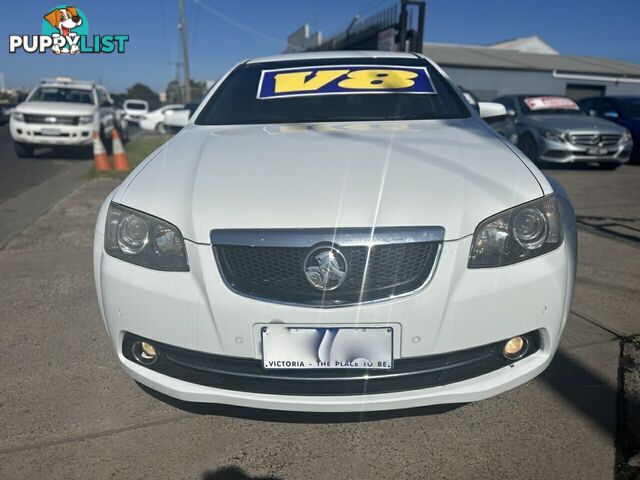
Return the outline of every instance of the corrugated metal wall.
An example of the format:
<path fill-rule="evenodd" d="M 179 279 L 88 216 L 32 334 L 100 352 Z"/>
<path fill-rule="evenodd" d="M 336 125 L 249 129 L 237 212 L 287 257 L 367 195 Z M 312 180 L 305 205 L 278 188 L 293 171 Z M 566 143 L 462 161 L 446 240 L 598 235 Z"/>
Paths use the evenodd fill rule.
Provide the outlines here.
<path fill-rule="evenodd" d="M 500 95 L 509 94 L 546 94 L 565 95 L 567 91 L 567 84 L 604 86 L 606 95 L 640 95 L 640 84 L 607 82 L 582 80 L 571 80 L 554 78 L 551 72 L 516 70 L 507 70 L 449 67 L 441 65 L 455 83 L 464 87 L 476 94 L 482 101 L 488 101 Z"/>

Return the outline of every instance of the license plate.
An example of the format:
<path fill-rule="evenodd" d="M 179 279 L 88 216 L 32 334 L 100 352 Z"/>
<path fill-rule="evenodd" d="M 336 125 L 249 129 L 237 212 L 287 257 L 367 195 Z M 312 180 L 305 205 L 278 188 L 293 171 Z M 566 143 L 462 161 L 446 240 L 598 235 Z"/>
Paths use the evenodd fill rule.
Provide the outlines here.
<path fill-rule="evenodd" d="M 41 134 L 43 135 L 52 136 L 57 136 L 61 135 L 61 133 L 60 129 L 50 128 L 44 128 L 41 130 Z"/>
<path fill-rule="evenodd" d="M 587 154 L 592 155 L 606 155 L 608 152 L 609 151 L 605 148 L 588 148 L 587 150 Z"/>
<path fill-rule="evenodd" d="M 261 328 L 263 363 L 264 369 L 393 369 L 393 331 L 392 327 L 334 328 L 290 327 L 283 325 L 269 325 Z"/>

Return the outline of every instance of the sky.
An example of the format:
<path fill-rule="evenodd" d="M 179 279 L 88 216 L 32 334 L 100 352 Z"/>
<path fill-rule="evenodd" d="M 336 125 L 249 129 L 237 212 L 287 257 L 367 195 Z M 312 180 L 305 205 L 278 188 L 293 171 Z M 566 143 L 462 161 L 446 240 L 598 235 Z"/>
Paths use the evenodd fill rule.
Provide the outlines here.
<path fill-rule="evenodd" d="M 29 89 L 42 78 L 63 75 L 85 80 L 100 81 L 113 93 L 123 92 L 135 82 L 144 83 L 161 92 L 176 75 L 175 62 L 181 58 L 178 27 L 178 0 L 81 0 L 67 4 L 79 7 L 88 18 L 90 34 L 128 34 L 130 38 L 124 54 L 94 54 L 68 55 L 8 53 L 8 34 L 40 34 L 43 15 L 61 3 L 57 0 L 24 0 L 11 3 L 10 15 L 4 8 L 0 20 L 1 41 L 6 45 L 0 48 L 0 69 L 8 86 Z M 484 45 L 512 38 L 537 34 L 562 54 L 604 57 L 640 64 L 640 0 L 535 0 L 426 0 L 425 40 L 431 42 Z M 357 13 L 364 17 L 400 0 L 186 0 L 188 41 L 192 78 L 199 80 L 216 79 L 238 62 L 251 57 L 280 53 L 285 48 L 287 36 L 307 21 L 313 30 L 321 30 L 325 38 L 344 30 Z"/>

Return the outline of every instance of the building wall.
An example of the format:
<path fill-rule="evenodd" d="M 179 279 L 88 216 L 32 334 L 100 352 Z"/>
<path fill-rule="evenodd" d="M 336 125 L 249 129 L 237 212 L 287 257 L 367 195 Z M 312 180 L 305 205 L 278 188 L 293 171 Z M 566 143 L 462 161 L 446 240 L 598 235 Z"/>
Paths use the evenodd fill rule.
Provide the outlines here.
<path fill-rule="evenodd" d="M 640 95 L 640 83 L 619 83 L 599 81 L 588 81 L 580 79 L 562 79 L 554 78 L 551 72 L 517 70 L 472 68 L 460 67 L 450 67 L 445 64 L 440 64 L 455 83 L 464 87 L 476 94 L 482 101 L 487 101 L 504 94 L 524 94 L 537 93 L 561 95 L 565 95 L 567 91 L 567 84 L 590 86 L 604 86 L 606 95 L 626 94 L 631 95 Z"/>

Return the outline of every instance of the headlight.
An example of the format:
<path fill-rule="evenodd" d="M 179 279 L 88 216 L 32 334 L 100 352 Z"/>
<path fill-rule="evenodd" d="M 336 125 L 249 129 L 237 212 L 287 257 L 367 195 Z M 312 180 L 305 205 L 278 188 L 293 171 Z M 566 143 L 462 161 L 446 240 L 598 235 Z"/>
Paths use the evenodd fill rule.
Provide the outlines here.
<path fill-rule="evenodd" d="M 539 129 L 540 134 L 545 138 L 549 140 L 560 142 L 564 142 L 563 134 L 560 132 L 552 130 L 543 129 Z"/>
<path fill-rule="evenodd" d="M 79 116 L 78 119 L 78 124 L 81 125 L 85 125 L 93 123 L 94 119 L 94 117 L 92 116 Z"/>
<path fill-rule="evenodd" d="M 629 131 L 625 131 L 621 136 L 619 143 L 625 143 L 631 140 L 632 140 L 632 136 L 630 132 Z"/>
<path fill-rule="evenodd" d="M 183 238 L 180 232 L 174 225 L 152 216 L 122 206 L 111 202 L 108 210 L 105 235 L 105 251 L 112 256 L 134 264 L 153 269 L 167 271 L 189 271 Z"/>
<path fill-rule="evenodd" d="M 24 120 L 24 115 L 21 113 L 15 112 L 15 111 L 11 114 L 14 120 L 23 122 Z"/>
<path fill-rule="evenodd" d="M 563 234 L 558 205 L 554 194 L 537 200 L 518 206 L 489 218 L 478 225 L 475 231 L 468 264 L 469 268 L 497 267 L 511 264 L 544 254 L 560 246 L 563 240 Z"/>

